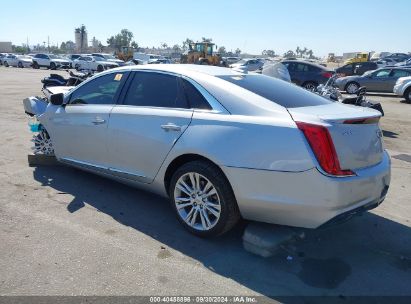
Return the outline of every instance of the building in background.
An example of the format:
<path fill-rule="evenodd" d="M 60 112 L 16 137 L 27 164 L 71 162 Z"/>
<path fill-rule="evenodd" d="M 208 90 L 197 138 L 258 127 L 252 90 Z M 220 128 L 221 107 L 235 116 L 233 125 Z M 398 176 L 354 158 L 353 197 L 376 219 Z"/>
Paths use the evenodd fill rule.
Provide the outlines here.
<path fill-rule="evenodd" d="M 81 27 L 75 29 L 74 34 L 75 32 L 75 42 L 76 48 L 75 48 L 77 52 L 81 53 L 87 50 L 88 48 L 88 41 L 86 28 L 83 24 Z"/>
<path fill-rule="evenodd" d="M 12 51 L 12 42 L 1 42 L 0 40 L 0 53 L 11 53 Z"/>

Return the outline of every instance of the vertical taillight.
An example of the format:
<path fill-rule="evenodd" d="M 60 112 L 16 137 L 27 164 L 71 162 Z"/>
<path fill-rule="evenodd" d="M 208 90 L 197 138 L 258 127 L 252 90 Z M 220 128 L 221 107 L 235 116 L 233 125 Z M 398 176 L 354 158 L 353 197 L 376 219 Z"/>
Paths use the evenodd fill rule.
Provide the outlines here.
<path fill-rule="evenodd" d="M 356 174 L 350 170 L 341 170 L 337 154 L 331 137 L 328 130 L 324 126 L 301 122 L 296 122 L 297 126 L 303 133 L 315 155 L 318 162 L 322 169 L 327 173 L 334 176 L 349 176 Z"/>
<path fill-rule="evenodd" d="M 326 78 L 330 78 L 334 75 L 333 74 L 332 72 L 324 72 L 323 71 L 322 76 Z"/>

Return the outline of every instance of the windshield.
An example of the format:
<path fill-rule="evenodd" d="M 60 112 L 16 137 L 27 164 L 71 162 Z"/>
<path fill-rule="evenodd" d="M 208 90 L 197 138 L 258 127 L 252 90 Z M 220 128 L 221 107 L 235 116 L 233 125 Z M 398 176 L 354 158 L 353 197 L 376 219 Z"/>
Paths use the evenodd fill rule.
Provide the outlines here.
<path fill-rule="evenodd" d="M 60 59 L 58 56 L 54 55 L 50 55 L 48 56 L 52 59 Z"/>
<path fill-rule="evenodd" d="M 18 58 L 25 59 L 33 59 L 29 56 L 25 55 L 21 55 L 19 56 L 18 57 Z"/>
<path fill-rule="evenodd" d="M 222 79 L 241 87 L 273 102 L 287 108 L 291 108 L 313 106 L 328 104 L 332 103 L 332 101 L 294 85 L 281 80 L 263 75 L 250 75 L 236 76 L 216 76 Z"/>
<path fill-rule="evenodd" d="M 96 61 L 104 61 L 105 59 L 101 57 L 97 56 L 90 56 Z"/>

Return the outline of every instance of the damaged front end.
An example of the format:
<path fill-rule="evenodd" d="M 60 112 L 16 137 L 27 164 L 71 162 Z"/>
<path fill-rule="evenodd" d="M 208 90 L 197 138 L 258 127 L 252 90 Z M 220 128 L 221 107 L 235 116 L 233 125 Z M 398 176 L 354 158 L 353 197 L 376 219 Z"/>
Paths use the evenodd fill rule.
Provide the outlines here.
<path fill-rule="evenodd" d="M 54 151 L 51 139 L 46 129 L 42 125 L 38 119 L 38 117 L 42 115 L 45 112 L 48 105 L 48 99 L 39 97 L 32 96 L 24 99 L 23 104 L 25 113 L 31 117 L 28 124 L 30 131 L 34 133 L 31 141 L 35 144 L 31 148 L 34 154 L 54 155 Z"/>

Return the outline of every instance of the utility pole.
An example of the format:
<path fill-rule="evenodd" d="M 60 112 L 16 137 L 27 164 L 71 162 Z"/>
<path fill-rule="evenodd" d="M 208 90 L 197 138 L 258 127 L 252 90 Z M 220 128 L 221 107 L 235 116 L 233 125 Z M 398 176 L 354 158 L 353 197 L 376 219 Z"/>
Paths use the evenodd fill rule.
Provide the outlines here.
<path fill-rule="evenodd" d="M 48 53 L 50 53 L 50 46 L 49 35 L 48 38 Z"/>

